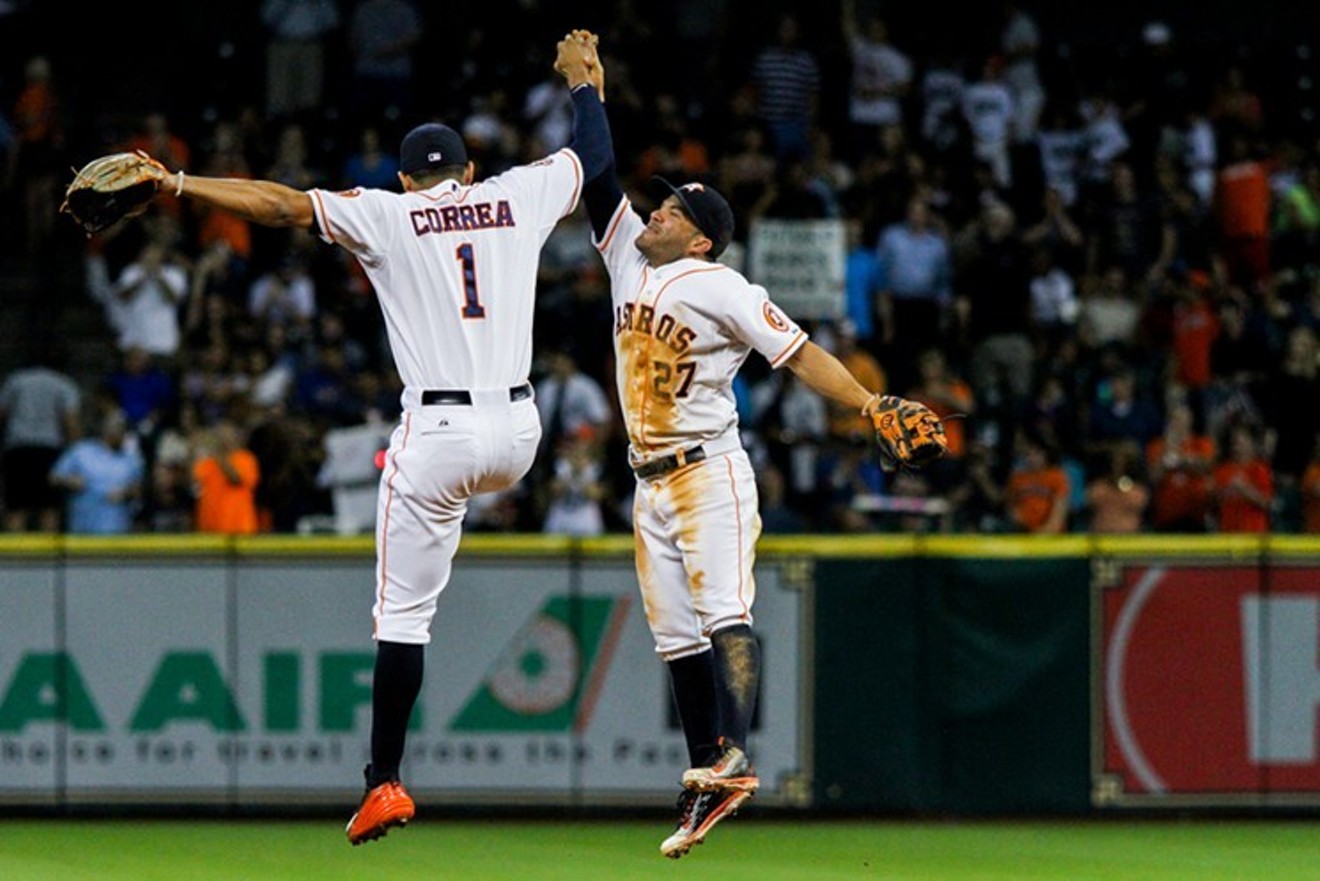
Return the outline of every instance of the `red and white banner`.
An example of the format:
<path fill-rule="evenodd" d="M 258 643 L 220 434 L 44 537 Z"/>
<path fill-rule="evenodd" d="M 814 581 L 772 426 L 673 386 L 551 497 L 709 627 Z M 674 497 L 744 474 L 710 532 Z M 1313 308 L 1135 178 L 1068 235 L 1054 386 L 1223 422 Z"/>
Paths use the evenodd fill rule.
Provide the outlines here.
<path fill-rule="evenodd" d="M 1098 589 L 1096 677 L 1097 734 L 1095 795 L 1097 803 L 1215 803 L 1320 802 L 1320 750 L 1316 749 L 1320 702 L 1320 568 L 1275 566 L 1151 565 L 1124 568 L 1115 586 Z"/>

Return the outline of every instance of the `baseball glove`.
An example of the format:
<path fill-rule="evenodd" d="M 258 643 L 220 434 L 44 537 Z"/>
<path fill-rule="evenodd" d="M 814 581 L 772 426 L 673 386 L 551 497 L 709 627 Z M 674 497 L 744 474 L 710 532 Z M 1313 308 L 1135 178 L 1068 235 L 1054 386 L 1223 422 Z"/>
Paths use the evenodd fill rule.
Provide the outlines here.
<path fill-rule="evenodd" d="M 870 413 L 882 467 L 891 472 L 901 467 L 918 468 L 938 459 L 948 453 L 948 443 L 944 427 L 939 417 L 928 407 L 922 403 L 886 394 L 878 399 Z"/>
<path fill-rule="evenodd" d="M 90 161 L 76 172 L 74 180 L 68 186 L 60 211 L 68 214 L 89 235 L 104 230 L 122 219 L 143 213 L 159 188 L 160 181 L 169 174 L 163 165 L 142 151 L 109 154 Z"/>

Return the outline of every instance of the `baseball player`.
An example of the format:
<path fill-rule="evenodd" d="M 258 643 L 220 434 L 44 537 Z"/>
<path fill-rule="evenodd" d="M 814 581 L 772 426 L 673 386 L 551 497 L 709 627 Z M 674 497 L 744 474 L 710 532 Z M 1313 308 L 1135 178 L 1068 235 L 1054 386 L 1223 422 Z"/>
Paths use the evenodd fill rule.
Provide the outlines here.
<path fill-rule="evenodd" d="M 528 377 L 531 365 L 535 283 L 542 246 L 558 221 L 575 210 L 584 183 L 602 172 L 610 159 L 607 123 L 594 88 L 575 91 L 575 137 L 571 146 L 478 183 L 463 140 L 454 130 L 437 122 L 417 126 L 402 139 L 400 157 L 402 193 L 373 189 L 299 191 L 275 182 L 190 176 L 180 170 L 163 178 L 161 191 L 195 200 L 265 226 L 310 228 L 326 242 L 344 247 L 358 260 L 377 293 L 396 367 L 404 384 L 401 419 L 392 435 L 379 488 L 376 528 L 377 560 L 373 613 L 377 646 L 373 683 L 371 742 L 365 796 L 345 831 L 353 845 L 377 838 L 414 817 L 415 805 L 399 778 L 408 720 L 422 684 L 424 653 L 439 595 L 447 584 L 470 496 L 509 488 L 529 471 L 541 436 L 540 422 Z M 588 82 L 584 51 L 575 45 L 562 46 L 555 66 L 571 85 Z"/>
<path fill-rule="evenodd" d="M 676 859 L 700 842 L 717 822 L 738 810 L 759 785 L 746 751 L 759 677 L 759 646 L 753 631 L 755 545 L 760 531 L 756 479 L 739 435 L 732 380 L 753 349 L 777 368 L 787 367 L 815 391 L 869 416 L 879 401 L 837 359 L 809 340 L 806 333 L 769 298 L 767 291 L 716 260 L 733 238 L 734 218 L 728 202 L 713 188 L 698 181 L 677 186 L 657 177 L 654 182 L 663 201 L 644 220 L 621 190 L 611 161 L 606 171 L 585 184 L 583 196 L 597 246 L 611 278 L 618 395 L 628 434 L 630 464 L 636 476 L 634 523 L 637 573 L 646 615 L 658 655 L 666 663 L 692 766 L 682 776 L 679 823 L 661 845 L 662 854 Z M 564 39 L 595 48 L 595 36 L 577 30 Z M 604 71 L 595 56 L 590 69 L 596 87 L 603 92 Z"/>

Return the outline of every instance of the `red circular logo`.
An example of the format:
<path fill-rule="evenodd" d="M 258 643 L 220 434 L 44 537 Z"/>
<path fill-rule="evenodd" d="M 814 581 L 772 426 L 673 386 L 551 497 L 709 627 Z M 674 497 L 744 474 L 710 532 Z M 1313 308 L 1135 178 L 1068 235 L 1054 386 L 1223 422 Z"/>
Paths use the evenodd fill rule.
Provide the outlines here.
<path fill-rule="evenodd" d="M 763 306 L 763 312 L 765 319 L 770 326 L 776 330 L 782 332 L 788 332 L 790 325 L 786 318 L 773 304 L 766 302 Z"/>

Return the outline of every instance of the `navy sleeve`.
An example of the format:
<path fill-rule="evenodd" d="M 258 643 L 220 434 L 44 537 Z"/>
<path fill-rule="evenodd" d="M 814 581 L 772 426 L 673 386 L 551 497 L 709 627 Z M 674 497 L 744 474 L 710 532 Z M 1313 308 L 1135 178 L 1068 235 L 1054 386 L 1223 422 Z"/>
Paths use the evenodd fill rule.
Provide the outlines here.
<path fill-rule="evenodd" d="M 606 170 L 613 162 L 613 145 L 608 120 L 595 88 L 587 83 L 574 88 L 571 93 L 574 109 L 572 140 L 569 145 L 579 158 L 583 167 L 584 181 L 589 182 Z"/>
<path fill-rule="evenodd" d="M 596 239 L 602 239 L 609 222 L 623 197 L 623 192 L 616 179 L 612 139 L 607 117 L 595 88 L 589 85 L 581 85 L 571 92 L 575 110 L 572 141 L 569 146 L 577 155 L 583 167 L 584 185 L 582 196 Z"/>

